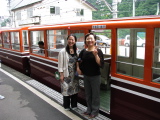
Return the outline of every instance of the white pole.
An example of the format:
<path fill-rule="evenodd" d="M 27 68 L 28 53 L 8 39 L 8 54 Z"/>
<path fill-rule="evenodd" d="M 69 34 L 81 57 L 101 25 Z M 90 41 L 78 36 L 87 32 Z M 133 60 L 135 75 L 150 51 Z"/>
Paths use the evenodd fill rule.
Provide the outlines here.
<path fill-rule="evenodd" d="M 133 0 L 133 17 L 135 17 L 135 0 Z"/>
<path fill-rule="evenodd" d="M 113 18 L 117 18 L 117 0 L 113 0 L 112 3 L 113 14 Z"/>
<path fill-rule="evenodd" d="M 156 15 L 160 14 L 159 13 L 159 3 L 157 3 L 157 11 Z"/>

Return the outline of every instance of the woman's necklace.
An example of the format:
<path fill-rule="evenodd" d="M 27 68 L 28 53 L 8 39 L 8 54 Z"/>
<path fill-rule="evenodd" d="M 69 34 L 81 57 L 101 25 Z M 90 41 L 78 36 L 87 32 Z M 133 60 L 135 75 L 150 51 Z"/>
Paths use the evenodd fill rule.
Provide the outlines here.
<path fill-rule="evenodd" d="M 70 49 L 70 54 L 74 54 L 74 50 L 72 49 Z"/>

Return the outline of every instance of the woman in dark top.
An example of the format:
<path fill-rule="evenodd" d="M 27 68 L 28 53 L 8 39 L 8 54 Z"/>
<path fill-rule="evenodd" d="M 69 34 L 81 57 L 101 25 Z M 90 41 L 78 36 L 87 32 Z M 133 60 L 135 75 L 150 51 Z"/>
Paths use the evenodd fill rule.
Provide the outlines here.
<path fill-rule="evenodd" d="M 93 118 L 97 116 L 99 112 L 100 102 L 100 82 L 101 84 L 100 77 L 100 67 L 103 67 L 104 61 L 103 55 L 102 51 L 95 46 L 96 44 L 96 35 L 95 35 L 92 33 L 88 33 L 85 37 L 85 44 L 87 48 L 82 50 L 79 55 L 79 56 L 78 60 L 79 64 L 77 64 L 77 70 L 78 74 L 83 74 L 84 76 L 84 85 L 86 97 L 87 105 L 87 109 L 85 113 L 84 111 L 84 115 L 88 115 L 90 117 L 88 118 Z"/>

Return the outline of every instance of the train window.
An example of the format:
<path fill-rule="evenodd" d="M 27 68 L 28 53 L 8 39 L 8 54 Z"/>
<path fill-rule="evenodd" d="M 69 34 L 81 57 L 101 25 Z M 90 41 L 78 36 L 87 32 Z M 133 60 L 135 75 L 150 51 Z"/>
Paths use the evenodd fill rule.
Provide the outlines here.
<path fill-rule="evenodd" d="M 71 30 L 70 33 L 75 35 L 77 38 L 76 46 L 77 46 L 79 52 L 85 47 L 84 43 L 84 39 L 85 33 L 84 35 L 84 30 Z"/>
<path fill-rule="evenodd" d="M 10 48 L 11 46 L 10 45 L 9 32 L 3 32 L 2 35 L 4 48 Z"/>
<path fill-rule="evenodd" d="M 28 31 L 26 31 L 24 30 L 22 34 L 23 44 L 23 50 L 25 51 L 29 51 L 29 47 L 28 38 Z"/>
<path fill-rule="evenodd" d="M 160 28 L 156 28 L 155 31 L 154 47 L 154 56 L 153 59 L 154 57 L 153 61 L 152 74 L 152 81 L 158 83 L 160 83 Z"/>
<path fill-rule="evenodd" d="M 142 79 L 143 78 L 144 70 L 144 65 L 145 47 L 145 38 L 146 34 L 145 29 L 139 28 L 140 29 L 133 28 L 131 29 L 118 29 L 117 34 L 117 69 L 117 73 L 122 74 L 124 74 L 128 76 L 131 76 Z M 139 52 L 140 51 L 142 52 Z"/>
<path fill-rule="evenodd" d="M 40 55 L 45 56 L 44 40 L 44 32 L 42 31 L 31 31 L 30 35 L 31 45 L 31 51 L 32 53 Z M 38 44 L 40 40 L 41 42 L 41 43 L 39 46 Z"/>
<path fill-rule="evenodd" d="M 15 50 L 20 50 L 20 45 L 19 32 L 12 32 L 10 33 L 11 37 L 11 41 L 12 49 Z"/>
<path fill-rule="evenodd" d="M 56 59 L 58 58 L 58 54 L 61 49 L 64 48 L 66 43 L 65 42 L 65 41 L 67 37 L 67 30 L 48 30 L 47 32 L 47 36 L 48 50 L 48 57 L 52 58 L 56 58 Z"/>
<path fill-rule="evenodd" d="M 129 48 L 130 44 L 130 29 L 118 29 L 117 44 L 117 49 L 118 47 L 117 51 L 117 55 L 120 56 L 125 57 L 129 57 L 130 51 L 130 46 Z"/>
<path fill-rule="evenodd" d="M 92 30 L 92 33 L 93 31 L 95 35 L 96 33 L 96 43 L 98 47 L 98 48 L 102 50 L 103 54 L 107 55 L 111 55 L 111 50 L 110 52 L 111 48 L 110 50 L 111 42 L 111 30 L 110 29 L 107 29 L 103 30 Z"/>
<path fill-rule="evenodd" d="M 0 33 L 0 46 L 1 48 L 2 46 L 2 38 L 1 37 L 2 37 Z"/>

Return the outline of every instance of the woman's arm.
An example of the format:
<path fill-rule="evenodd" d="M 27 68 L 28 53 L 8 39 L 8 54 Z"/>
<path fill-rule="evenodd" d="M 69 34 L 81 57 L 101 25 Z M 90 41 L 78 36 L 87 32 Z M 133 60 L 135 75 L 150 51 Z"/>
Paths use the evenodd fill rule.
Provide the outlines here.
<path fill-rule="evenodd" d="M 98 65 L 101 66 L 100 57 L 97 55 L 99 54 L 95 55 L 95 59 Z"/>
<path fill-rule="evenodd" d="M 96 45 L 95 48 L 93 52 L 93 54 L 95 57 L 95 59 L 98 65 L 101 66 L 100 58 L 98 54 L 98 50 Z"/>
<path fill-rule="evenodd" d="M 63 52 L 61 50 L 58 55 L 58 70 L 60 74 L 60 80 L 63 84 L 64 80 L 63 67 L 64 62 L 63 59 L 64 55 L 63 57 Z"/>
<path fill-rule="evenodd" d="M 78 75 L 82 75 L 82 72 L 79 67 L 79 62 L 76 62 Z"/>
<path fill-rule="evenodd" d="M 60 72 L 60 82 L 63 83 L 64 81 L 64 76 L 63 72 Z"/>
<path fill-rule="evenodd" d="M 84 50 L 85 49 L 81 50 L 80 54 L 78 56 L 77 63 L 76 61 L 76 66 L 77 68 L 76 69 L 79 75 L 82 75 L 83 74 L 81 70 L 80 71 L 79 63 L 83 62 L 82 61 L 82 58 Z"/>

